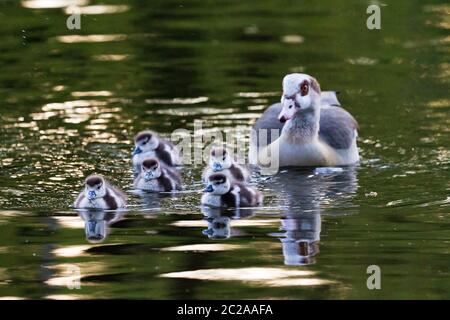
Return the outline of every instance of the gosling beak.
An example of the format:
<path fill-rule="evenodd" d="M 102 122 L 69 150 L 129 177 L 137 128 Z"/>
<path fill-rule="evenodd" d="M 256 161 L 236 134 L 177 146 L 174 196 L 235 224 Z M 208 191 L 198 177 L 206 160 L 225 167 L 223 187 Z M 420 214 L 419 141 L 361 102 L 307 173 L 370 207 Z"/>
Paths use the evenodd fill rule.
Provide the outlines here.
<path fill-rule="evenodd" d="M 89 191 L 88 194 L 88 200 L 94 200 L 97 196 L 95 191 Z"/>
<path fill-rule="evenodd" d="M 212 168 L 214 172 L 217 172 L 222 170 L 222 165 L 220 163 L 216 162 L 212 164 L 214 165 L 213 166 Z"/>
<path fill-rule="evenodd" d="M 153 171 L 146 171 L 144 176 L 145 180 L 152 180 L 154 176 Z"/>
<path fill-rule="evenodd" d="M 206 192 L 210 193 L 214 191 L 213 186 L 212 185 L 208 185 L 204 190 L 204 192 Z"/>
<path fill-rule="evenodd" d="M 214 233 L 213 229 L 209 228 L 202 231 L 203 234 L 208 236 L 212 236 Z"/>
<path fill-rule="evenodd" d="M 142 153 L 142 149 L 139 148 L 141 147 L 136 147 L 133 152 L 132 154 L 133 156 L 138 154 Z"/>

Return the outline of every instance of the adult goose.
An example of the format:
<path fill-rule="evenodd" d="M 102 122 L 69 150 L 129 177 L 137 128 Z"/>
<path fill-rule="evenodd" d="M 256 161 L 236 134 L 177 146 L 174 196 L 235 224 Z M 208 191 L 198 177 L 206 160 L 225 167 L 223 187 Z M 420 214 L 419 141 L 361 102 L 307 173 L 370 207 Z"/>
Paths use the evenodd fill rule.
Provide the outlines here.
<path fill-rule="evenodd" d="M 358 125 L 352 115 L 340 107 L 335 92 L 321 92 L 320 86 L 316 79 L 306 74 L 295 73 L 286 75 L 283 80 L 283 93 L 280 102 L 269 107 L 256 122 L 253 128 L 249 157 L 252 164 L 266 164 L 278 161 L 278 167 L 293 166 L 342 166 L 356 164 L 359 160 L 359 154 L 356 141 Z M 268 149 L 273 150 L 271 155 Z"/>

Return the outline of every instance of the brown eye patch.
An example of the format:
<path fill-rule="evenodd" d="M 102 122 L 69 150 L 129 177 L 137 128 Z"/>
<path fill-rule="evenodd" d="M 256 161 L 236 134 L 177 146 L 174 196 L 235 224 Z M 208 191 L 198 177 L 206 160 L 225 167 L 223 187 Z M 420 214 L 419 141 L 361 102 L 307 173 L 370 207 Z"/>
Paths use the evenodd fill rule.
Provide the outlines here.
<path fill-rule="evenodd" d="M 102 179 L 100 177 L 96 176 L 91 176 L 93 177 L 89 177 L 86 181 L 86 184 L 91 187 L 95 187 L 95 186 L 103 184 L 102 183 Z"/>
<path fill-rule="evenodd" d="M 156 159 L 152 158 L 148 158 L 143 161 L 142 166 L 147 169 L 151 169 L 155 167 L 156 169 L 158 166 L 158 161 Z"/>
<path fill-rule="evenodd" d="M 216 184 L 217 183 L 224 183 L 226 180 L 226 176 L 220 173 L 216 173 L 218 174 L 214 174 L 209 177 L 209 181 L 212 183 Z"/>
<path fill-rule="evenodd" d="M 300 88 L 300 92 L 301 96 L 306 96 L 309 92 L 309 83 L 305 80 L 301 83 Z"/>

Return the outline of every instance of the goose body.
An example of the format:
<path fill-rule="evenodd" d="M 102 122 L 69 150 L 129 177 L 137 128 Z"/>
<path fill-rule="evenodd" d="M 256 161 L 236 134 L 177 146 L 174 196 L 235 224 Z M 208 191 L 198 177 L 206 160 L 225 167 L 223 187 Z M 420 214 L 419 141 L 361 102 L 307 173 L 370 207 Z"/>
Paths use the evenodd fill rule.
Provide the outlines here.
<path fill-rule="evenodd" d="M 325 92 L 321 94 L 320 87 L 315 79 L 307 75 L 299 74 L 293 74 L 285 77 L 283 81 L 283 92 L 282 103 L 274 104 L 267 109 L 253 127 L 254 131 L 251 142 L 250 162 L 255 163 L 267 163 L 271 161 L 268 155 L 268 147 L 278 151 L 280 167 L 287 166 L 338 166 L 355 164 L 360 160 L 356 142 L 358 125 L 352 115 L 340 107 L 335 92 Z M 264 136 L 259 136 L 260 129 L 266 130 L 268 139 L 264 142 Z M 301 91 L 303 85 L 303 96 Z"/>

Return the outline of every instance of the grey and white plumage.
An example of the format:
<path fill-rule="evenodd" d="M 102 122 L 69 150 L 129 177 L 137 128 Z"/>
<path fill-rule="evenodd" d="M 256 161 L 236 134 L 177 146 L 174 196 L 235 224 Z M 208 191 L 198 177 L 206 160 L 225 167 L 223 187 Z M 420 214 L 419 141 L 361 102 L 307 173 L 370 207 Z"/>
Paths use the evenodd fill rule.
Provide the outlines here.
<path fill-rule="evenodd" d="M 168 166 L 176 166 L 180 164 L 180 160 L 178 151 L 172 143 L 158 136 L 156 132 L 150 130 L 146 130 L 138 133 L 134 138 L 135 146 L 132 157 L 134 175 L 135 179 L 140 172 L 142 162 L 147 158 L 151 157 L 155 157 Z"/>
<path fill-rule="evenodd" d="M 283 90 L 282 103 L 278 103 L 269 107 L 256 122 L 253 129 L 250 158 L 252 163 L 262 162 L 267 164 L 267 158 L 263 161 L 268 145 L 279 149 L 279 166 L 333 166 L 354 164 L 360 160 L 356 143 L 358 125 L 355 119 L 348 112 L 341 108 L 335 92 L 327 92 L 321 93 L 319 83 L 309 75 L 301 74 L 292 74 L 286 76 L 283 81 Z M 267 129 L 267 143 L 261 142 L 260 129 Z"/>
<path fill-rule="evenodd" d="M 162 192 L 167 192 L 172 191 L 181 190 L 181 176 L 177 171 L 170 167 L 166 165 L 158 159 L 153 157 L 145 159 L 142 163 L 141 167 L 141 171 L 138 176 L 134 181 L 134 185 L 136 189 L 147 191 Z"/>
<path fill-rule="evenodd" d="M 351 114 L 341 107 L 329 105 L 321 105 L 320 120 L 319 137 L 335 149 L 345 149 L 349 148 L 354 137 L 354 130 L 358 129 L 358 124 Z M 280 122 L 277 118 L 281 111 L 282 107 L 281 103 L 276 103 L 267 108 L 252 128 L 257 131 L 260 129 L 268 129 L 268 140 L 271 144 L 274 140 L 271 136 L 271 129 L 276 130 L 279 136 L 285 123 Z M 260 142 L 258 140 L 256 143 L 259 148 Z"/>
<path fill-rule="evenodd" d="M 251 174 L 249 170 L 245 166 L 241 165 L 234 160 L 232 156 L 228 150 L 222 147 L 215 147 L 211 149 L 210 154 L 210 158 L 208 166 L 204 170 L 202 176 L 202 180 L 207 184 L 207 178 L 212 174 L 218 172 L 225 174 L 231 179 L 236 180 L 234 181 L 245 183 L 250 181 Z"/>
<path fill-rule="evenodd" d="M 201 203 L 210 207 L 225 208 L 255 207 L 262 204 L 263 196 L 261 192 L 251 187 L 232 180 L 222 173 L 214 173 L 208 177 L 208 185 L 201 199 Z"/>
<path fill-rule="evenodd" d="M 126 206 L 127 198 L 125 194 L 119 189 L 111 185 L 111 183 L 104 177 L 100 175 L 91 175 L 85 179 L 85 186 L 83 191 L 81 191 L 74 204 L 74 207 L 80 209 L 92 209 L 115 210 Z"/>

